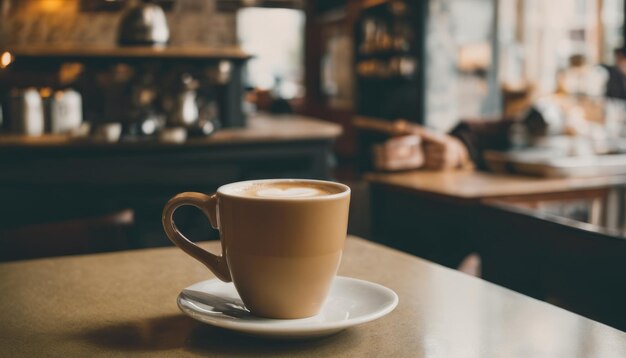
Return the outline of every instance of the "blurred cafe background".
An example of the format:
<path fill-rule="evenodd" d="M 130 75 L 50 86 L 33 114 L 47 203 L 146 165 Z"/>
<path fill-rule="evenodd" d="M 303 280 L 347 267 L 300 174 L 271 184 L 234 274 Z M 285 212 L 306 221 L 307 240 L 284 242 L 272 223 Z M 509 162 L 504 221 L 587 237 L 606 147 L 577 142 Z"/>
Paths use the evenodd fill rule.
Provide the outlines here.
<path fill-rule="evenodd" d="M 422 257 L 626 330 L 626 55 L 625 0 L 150 0 L 0 0 L 0 262 L 171 245 L 161 228 L 161 210 L 168 199 L 180 191 L 214 192 L 222 184 L 249 179 L 274 178 L 312 178 L 341 181 L 353 188 L 349 233 Z M 199 210 L 181 208 L 176 219 L 193 240 L 218 239 Z"/>

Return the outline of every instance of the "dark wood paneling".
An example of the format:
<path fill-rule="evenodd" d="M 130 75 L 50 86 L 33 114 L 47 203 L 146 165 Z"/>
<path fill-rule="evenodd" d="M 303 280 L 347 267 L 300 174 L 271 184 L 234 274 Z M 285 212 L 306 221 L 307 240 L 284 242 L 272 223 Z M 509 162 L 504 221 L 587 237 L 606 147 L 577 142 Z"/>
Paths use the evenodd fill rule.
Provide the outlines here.
<path fill-rule="evenodd" d="M 197 191 L 209 193 L 226 183 L 243 180 L 270 178 L 301 178 L 330 179 L 332 167 L 332 139 L 261 143 L 215 145 L 208 147 L 174 147 L 162 149 L 126 149 L 112 150 L 98 147 L 58 148 L 6 148 L 0 151 L 0 197 L 4 205 L 0 205 L 0 229 L 23 227 L 29 225 L 100 215 L 117 210 L 131 208 L 135 213 L 135 224 L 131 247 L 157 246 L 169 244 L 162 231 L 160 221 L 161 210 L 168 199 L 180 191 Z M 179 219 L 187 224 L 183 225 L 194 239 L 206 239 L 206 235 L 215 235 L 208 227 L 205 217 L 191 209 L 181 210 Z"/>

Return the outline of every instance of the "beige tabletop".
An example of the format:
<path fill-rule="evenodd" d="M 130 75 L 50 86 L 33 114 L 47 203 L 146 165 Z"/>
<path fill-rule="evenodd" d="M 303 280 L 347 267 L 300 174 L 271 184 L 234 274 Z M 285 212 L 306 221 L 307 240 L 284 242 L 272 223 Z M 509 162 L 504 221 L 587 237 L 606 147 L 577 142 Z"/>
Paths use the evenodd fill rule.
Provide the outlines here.
<path fill-rule="evenodd" d="M 148 356 L 273 356 L 436 357 L 626 357 L 626 333 L 467 275 L 361 239 L 349 238 L 339 274 L 380 283 L 396 291 L 400 298 L 399 306 L 387 316 L 326 338 L 304 341 L 274 341 L 238 335 L 194 321 L 181 313 L 175 303 L 177 294 L 187 285 L 213 277 L 206 269 L 175 248 L 165 248 L 0 264 L 0 357 L 74 356 L 78 357 L 139 355 Z M 216 250 L 219 244 L 212 242 L 201 245 Z"/>
<path fill-rule="evenodd" d="M 595 189 L 609 186 L 626 184 L 626 176 L 614 176 L 575 178 L 544 178 L 516 175 L 495 174 L 471 170 L 443 171 L 430 171 L 421 170 L 397 173 L 368 173 L 365 179 L 371 183 L 409 191 L 413 193 L 442 196 L 463 200 L 469 200 L 509 196 L 511 196 L 569 192 L 571 191 Z"/>

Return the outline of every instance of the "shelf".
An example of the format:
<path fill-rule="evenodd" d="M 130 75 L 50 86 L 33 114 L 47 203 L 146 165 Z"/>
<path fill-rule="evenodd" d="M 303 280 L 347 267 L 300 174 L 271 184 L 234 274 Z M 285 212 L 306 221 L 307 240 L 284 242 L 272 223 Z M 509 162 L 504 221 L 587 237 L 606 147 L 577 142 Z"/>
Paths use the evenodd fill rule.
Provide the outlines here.
<path fill-rule="evenodd" d="M 366 0 L 362 2 L 361 8 L 365 10 L 365 9 L 369 9 L 381 5 L 385 4 L 389 2 L 389 0 Z"/>
<path fill-rule="evenodd" d="M 19 60 L 20 58 L 41 60 L 46 59 L 69 60 L 91 60 L 114 59 L 176 59 L 199 60 L 216 60 L 220 59 L 241 60 L 245 60 L 252 57 L 237 47 L 210 48 L 206 47 L 159 47 L 137 46 L 120 47 L 116 46 L 103 47 L 49 46 L 17 46 L 4 49 L 10 52 Z"/>
<path fill-rule="evenodd" d="M 366 76 L 357 74 L 357 80 L 363 81 L 378 82 L 395 82 L 393 83 L 402 82 L 411 82 L 416 81 L 415 75 L 405 76 L 397 75 L 381 77 L 377 76 Z"/>
<path fill-rule="evenodd" d="M 376 59 L 378 58 L 383 59 L 387 59 L 391 57 L 410 57 L 415 58 L 416 54 L 414 50 L 404 50 L 391 49 L 387 50 L 379 50 L 371 52 L 364 53 L 358 52 L 355 57 L 360 60 L 369 59 Z"/>

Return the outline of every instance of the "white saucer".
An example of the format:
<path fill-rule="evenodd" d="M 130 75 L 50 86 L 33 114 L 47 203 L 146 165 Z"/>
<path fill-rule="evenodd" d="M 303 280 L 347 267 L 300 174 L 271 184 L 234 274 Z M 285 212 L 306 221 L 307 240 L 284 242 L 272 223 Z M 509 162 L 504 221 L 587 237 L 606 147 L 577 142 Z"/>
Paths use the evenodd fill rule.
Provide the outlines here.
<path fill-rule="evenodd" d="M 288 320 L 270 319 L 253 316 L 244 306 L 233 284 L 214 279 L 197 283 L 185 289 L 179 294 L 177 302 L 180 309 L 186 314 L 197 320 L 211 325 L 252 335 L 281 338 L 298 338 L 322 336 L 334 333 L 355 325 L 374 320 L 383 316 L 392 311 L 398 303 L 398 297 L 395 292 L 383 286 L 366 281 L 352 278 L 337 276 L 333 282 L 327 299 L 319 314 L 308 318 Z"/>

